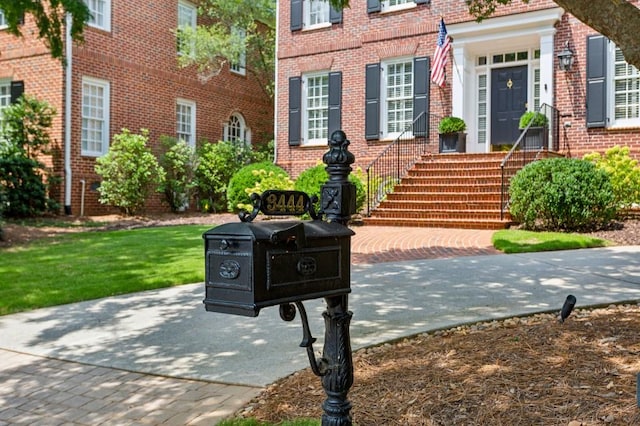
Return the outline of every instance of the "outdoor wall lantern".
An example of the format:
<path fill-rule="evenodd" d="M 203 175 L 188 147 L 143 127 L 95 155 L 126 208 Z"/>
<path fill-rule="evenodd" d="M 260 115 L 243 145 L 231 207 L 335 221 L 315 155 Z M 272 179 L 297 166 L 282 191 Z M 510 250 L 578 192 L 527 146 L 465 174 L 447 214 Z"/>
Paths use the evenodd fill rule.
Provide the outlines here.
<path fill-rule="evenodd" d="M 570 71 L 574 62 L 574 53 L 569 47 L 569 41 L 566 41 L 564 49 L 557 55 L 559 65 L 559 69 L 563 71 Z"/>

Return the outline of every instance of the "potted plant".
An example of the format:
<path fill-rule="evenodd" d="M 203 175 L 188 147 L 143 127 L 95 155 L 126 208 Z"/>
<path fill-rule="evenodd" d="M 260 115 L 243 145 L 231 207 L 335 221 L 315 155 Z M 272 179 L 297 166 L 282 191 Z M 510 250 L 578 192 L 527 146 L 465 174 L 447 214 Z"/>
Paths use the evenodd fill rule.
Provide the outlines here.
<path fill-rule="evenodd" d="M 439 153 L 456 152 L 466 152 L 466 124 L 462 118 L 452 116 L 448 116 L 441 119 L 438 127 L 439 137 Z"/>
<path fill-rule="evenodd" d="M 539 112 L 533 111 L 526 111 L 520 118 L 519 125 L 520 131 L 527 131 L 524 138 L 524 149 L 532 149 L 536 150 L 544 148 L 546 144 L 548 125 L 548 120 L 547 116 Z"/>

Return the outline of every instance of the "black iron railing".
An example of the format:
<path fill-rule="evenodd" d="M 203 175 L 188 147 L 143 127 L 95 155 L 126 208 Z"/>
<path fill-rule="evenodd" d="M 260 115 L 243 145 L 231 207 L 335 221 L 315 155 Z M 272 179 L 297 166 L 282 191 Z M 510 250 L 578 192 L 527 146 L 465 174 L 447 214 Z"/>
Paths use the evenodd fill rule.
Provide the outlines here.
<path fill-rule="evenodd" d="M 560 144 L 559 137 L 560 133 L 559 116 L 559 112 L 555 107 L 544 104 L 535 112 L 534 116 L 527 126 L 521 133 L 519 137 L 505 157 L 501 164 L 501 221 L 509 207 L 509 184 L 511 179 L 517 172 L 528 164 L 541 158 L 556 154 L 559 149 Z M 535 125 L 544 121 L 544 125 L 541 126 Z"/>
<path fill-rule="evenodd" d="M 422 112 L 379 156 L 370 163 L 366 169 L 367 177 L 367 216 L 371 213 L 394 187 L 412 166 L 419 160 L 420 156 L 426 153 L 432 137 L 437 144 L 437 132 L 430 129 L 437 129 L 440 117 Z"/>

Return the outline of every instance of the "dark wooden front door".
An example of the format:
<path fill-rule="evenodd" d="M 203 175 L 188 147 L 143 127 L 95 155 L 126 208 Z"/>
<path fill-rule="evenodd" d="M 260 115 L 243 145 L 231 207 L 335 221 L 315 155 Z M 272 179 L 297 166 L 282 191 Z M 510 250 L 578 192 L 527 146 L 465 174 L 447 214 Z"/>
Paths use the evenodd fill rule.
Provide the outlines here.
<path fill-rule="evenodd" d="M 491 145 L 512 144 L 518 139 L 520 133 L 518 128 L 520 116 L 527 110 L 527 66 L 522 66 L 494 69 L 491 74 Z"/>

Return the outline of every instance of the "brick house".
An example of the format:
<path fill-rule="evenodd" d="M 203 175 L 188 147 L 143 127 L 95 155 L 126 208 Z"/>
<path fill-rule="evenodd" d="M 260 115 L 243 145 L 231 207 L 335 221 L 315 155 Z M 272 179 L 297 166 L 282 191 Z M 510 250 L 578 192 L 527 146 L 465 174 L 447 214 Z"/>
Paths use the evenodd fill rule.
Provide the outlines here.
<path fill-rule="evenodd" d="M 576 157 L 595 150 L 602 151 L 616 144 L 629 145 L 635 157 L 640 157 L 640 78 L 636 68 L 627 65 L 614 44 L 550 1 L 523 2 L 515 1 L 509 6 L 499 8 L 493 16 L 479 23 L 469 14 L 466 1 L 418 0 L 383 0 L 351 1 L 351 7 L 337 12 L 320 0 L 291 0 L 278 2 L 278 20 L 276 127 L 277 163 L 295 175 L 318 162 L 326 148 L 326 141 L 333 129 L 344 129 L 351 143 L 350 149 L 356 156 L 355 166 L 364 169 L 406 129 L 422 111 L 432 118 L 426 151 L 438 155 L 437 119 L 451 115 L 463 118 L 467 124 L 466 154 L 485 154 L 501 151 L 519 138 L 518 120 L 525 111 L 542 109 L 553 116 L 556 133 L 544 148 Z M 440 87 L 430 81 L 429 72 L 437 42 L 440 19 L 445 22 L 451 41 L 444 86 Z M 567 47 L 574 55 L 570 70 L 560 70 L 558 56 Z"/>
<path fill-rule="evenodd" d="M 59 60 L 52 59 L 47 48 L 31 34 L 36 28 L 28 15 L 22 28 L 23 38 L 17 38 L 1 30 L 5 22 L 0 12 L 0 108 L 8 104 L 21 91 L 50 103 L 57 112 L 52 130 L 53 154 L 47 161 L 63 182 L 53 195 L 69 214 L 101 215 L 115 211 L 98 203 L 99 176 L 94 173 L 95 159 L 108 151 L 111 137 L 124 127 L 136 133 L 142 128 L 149 128 L 151 149 L 159 154 L 158 138 L 163 135 L 181 138 L 190 144 L 223 140 L 247 140 L 253 143 L 267 142 L 273 136 L 273 106 L 268 97 L 263 96 L 259 84 L 246 71 L 243 63 L 224 67 L 218 75 L 206 81 L 199 79 L 195 68 L 179 68 L 176 55 L 187 54 L 190 47 L 176 42 L 175 29 L 183 25 L 196 26 L 197 5 L 184 0 L 153 2 L 142 1 L 114 2 L 107 0 L 88 1 L 93 17 L 84 30 L 85 42 L 66 50 L 67 69 Z M 147 212 L 166 211 L 167 207 L 158 194 L 147 204 Z"/>

